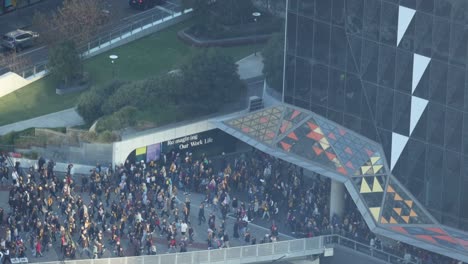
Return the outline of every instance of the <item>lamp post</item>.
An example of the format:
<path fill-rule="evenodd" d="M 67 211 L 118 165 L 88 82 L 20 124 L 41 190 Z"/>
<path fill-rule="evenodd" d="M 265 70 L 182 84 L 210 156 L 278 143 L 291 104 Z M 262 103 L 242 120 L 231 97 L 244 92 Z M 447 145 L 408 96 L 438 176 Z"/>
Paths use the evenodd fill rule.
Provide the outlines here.
<path fill-rule="evenodd" d="M 254 38 L 254 45 L 256 45 L 257 41 L 257 26 L 258 26 L 257 22 L 259 18 L 261 15 L 261 13 L 259 12 L 253 12 L 252 15 L 254 18 L 255 25 Z M 255 49 L 255 56 L 257 55 L 257 51 Z"/>
<path fill-rule="evenodd" d="M 109 58 L 111 59 L 112 69 L 112 77 L 114 80 L 115 76 L 115 62 L 118 58 L 118 56 L 113 54 L 114 55 L 110 55 Z"/>

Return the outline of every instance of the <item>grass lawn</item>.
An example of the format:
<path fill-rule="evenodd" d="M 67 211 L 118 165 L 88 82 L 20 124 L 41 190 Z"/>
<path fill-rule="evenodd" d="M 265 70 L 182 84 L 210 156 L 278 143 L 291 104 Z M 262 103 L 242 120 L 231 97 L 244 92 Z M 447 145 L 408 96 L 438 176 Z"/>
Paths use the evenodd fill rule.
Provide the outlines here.
<path fill-rule="evenodd" d="M 99 55 L 84 62 L 85 71 L 89 72 L 93 85 L 101 86 L 112 79 L 112 70 L 109 55 L 114 54 L 119 56 L 115 64 L 115 78 L 126 80 L 136 80 L 163 73 L 177 68 L 197 49 L 186 45 L 177 38 L 178 31 L 191 25 L 192 21 L 185 21 L 162 31 Z M 63 95 L 55 95 L 55 88 L 50 77 L 46 77 L 0 99 L 0 125 L 7 124 L 74 107 L 79 94 Z M 262 49 L 263 45 L 223 48 L 223 50 L 237 60 L 251 54 L 256 50 Z"/>

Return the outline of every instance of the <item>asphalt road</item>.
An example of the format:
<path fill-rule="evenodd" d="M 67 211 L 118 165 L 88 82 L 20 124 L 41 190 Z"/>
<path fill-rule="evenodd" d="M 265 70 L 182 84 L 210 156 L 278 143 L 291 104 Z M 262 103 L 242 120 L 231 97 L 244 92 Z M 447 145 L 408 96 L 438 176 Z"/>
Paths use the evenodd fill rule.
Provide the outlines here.
<path fill-rule="evenodd" d="M 180 4 L 180 0 L 169 0 L 164 4 L 148 10 L 142 11 L 129 7 L 128 1 L 124 0 L 115 1 L 106 0 L 105 7 L 110 15 L 108 24 L 103 27 L 91 42 L 98 42 L 100 37 L 103 39 L 109 39 L 109 36 L 117 36 L 121 30 L 128 29 L 132 24 L 136 27 L 141 24 L 148 21 L 154 17 L 170 16 L 174 12 L 179 12 L 181 9 Z M 23 58 L 32 66 L 47 61 L 48 54 L 48 50 L 47 46 L 37 46 L 24 50 L 18 55 Z M 20 15 L 13 18 L 24 20 L 17 23 L 12 23 L 9 26 L 1 27 L 0 34 L 3 34 L 11 30 L 16 25 L 17 27 L 29 30 L 37 30 L 31 23 L 31 21 L 23 21 L 30 19 L 30 15 L 26 18 L 21 18 L 21 12 L 26 13 L 26 10 L 20 10 Z M 0 65 L 0 75 L 9 71 L 7 65 Z M 29 24 L 29 26 L 21 26 L 25 24 Z M 50 0 L 54 2 L 58 0 Z"/>

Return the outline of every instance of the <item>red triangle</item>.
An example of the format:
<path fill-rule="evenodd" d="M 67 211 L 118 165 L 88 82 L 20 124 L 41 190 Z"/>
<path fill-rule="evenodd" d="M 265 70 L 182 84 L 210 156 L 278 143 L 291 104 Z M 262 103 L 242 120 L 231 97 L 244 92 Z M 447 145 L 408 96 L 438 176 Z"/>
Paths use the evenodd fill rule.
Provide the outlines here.
<path fill-rule="evenodd" d="M 336 155 L 332 153 L 328 152 L 326 152 L 326 154 L 329 160 L 332 161 L 336 158 Z"/>
<path fill-rule="evenodd" d="M 346 147 L 345 149 L 345 153 L 346 152 L 351 155 L 353 154 L 352 150 L 348 147 Z"/>
<path fill-rule="evenodd" d="M 352 169 L 355 169 L 352 163 L 350 162 L 352 161 L 348 161 L 346 164 L 346 166 Z"/>
<path fill-rule="evenodd" d="M 316 141 L 320 141 L 324 136 L 321 134 L 317 133 L 313 131 L 310 132 L 310 133 L 306 135 L 307 137 Z"/>
<path fill-rule="evenodd" d="M 449 236 L 435 236 L 436 238 L 447 241 L 451 243 L 457 244 L 456 240 L 453 238 Z"/>
<path fill-rule="evenodd" d="M 282 147 L 285 151 L 289 152 L 289 151 L 291 147 L 291 145 L 282 141 L 280 141 L 280 143 Z"/>
<path fill-rule="evenodd" d="M 318 129 L 318 126 L 312 122 L 308 121 L 307 123 L 309 127 L 312 131 L 316 129 L 317 127 Z"/>
<path fill-rule="evenodd" d="M 261 117 L 259 121 L 261 122 L 259 123 L 267 123 L 268 121 L 268 117 L 262 116 L 264 117 Z"/>
<path fill-rule="evenodd" d="M 443 230 L 440 228 L 424 228 L 433 232 L 434 232 L 445 235 L 447 235 L 447 233 Z"/>
<path fill-rule="evenodd" d="M 330 138 L 334 140 L 336 140 L 336 137 L 335 136 L 331 131 L 328 136 Z"/>
<path fill-rule="evenodd" d="M 347 133 L 346 130 L 345 130 L 341 128 L 339 128 L 339 132 L 341 136 L 343 136 Z"/>
<path fill-rule="evenodd" d="M 295 133 L 293 132 L 292 132 L 288 134 L 288 137 L 296 141 L 298 141 L 298 139 Z"/>
<path fill-rule="evenodd" d="M 393 226 L 390 228 L 396 231 L 404 234 L 408 234 L 408 233 L 403 227 L 399 226 Z"/>
<path fill-rule="evenodd" d="M 344 175 L 348 174 L 346 173 L 348 172 L 344 169 L 346 168 L 340 167 L 339 168 L 338 166 L 337 171 Z"/>
<path fill-rule="evenodd" d="M 270 139 L 274 138 L 275 137 L 275 133 L 271 131 L 270 131 L 266 133 L 266 137 Z"/>
<path fill-rule="evenodd" d="M 365 150 L 368 156 L 370 157 L 374 154 L 373 153 L 372 151 L 367 149 L 366 147 Z"/>
<path fill-rule="evenodd" d="M 437 243 L 433 238 L 432 236 L 426 235 L 416 235 L 417 238 L 425 240 L 435 244 Z"/>
<path fill-rule="evenodd" d="M 242 130 L 243 132 L 248 133 L 252 130 L 248 127 L 243 127 Z"/>
<path fill-rule="evenodd" d="M 287 130 L 289 125 L 290 125 L 290 122 L 288 121 L 283 121 L 282 126 L 280 128 L 281 133 L 283 133 Z"/>
<path fill-rule="evenodd" d="M 318 156 L 323 153 L 324 150 L 316 146 L 314 146 L 312 147 L 316 155 Z"/>
<path fill-rule="evenodd" d="M 294 110 L 294 111 L 291 116 L 290 119 L 291 120 L 292 120 L 300 114 L 301 112 L 297 110 Z"/>

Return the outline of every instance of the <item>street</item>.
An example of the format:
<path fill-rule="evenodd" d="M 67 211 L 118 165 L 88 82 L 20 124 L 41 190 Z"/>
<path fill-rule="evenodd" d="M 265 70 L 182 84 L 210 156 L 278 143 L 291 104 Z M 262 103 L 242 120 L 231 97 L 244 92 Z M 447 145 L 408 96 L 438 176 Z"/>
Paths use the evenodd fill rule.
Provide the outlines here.
<path fill-rule="evenodd" d="M 110 36 L 118 36 L 119 32 L 130 27 L 132 24 L 136 27 L 149 20 L 154 17 L 159 17 L 170 16 L 172 13 L 181 11 L 180 0 L 170 0 L 161 6 L 157 6 L 151 9 L 143 11 L 132 8 L 128 5 L 128 1 L 124 0 L 116 1 L 106 0 L 104 5 L 105 9 L 104 12 L 109 12 L 109 22 L 104 26 L 100 30 L 90 42 L 96 43 L 100 41 L 100 38 L 108 40 Z M 6 33 L 19 28 L 28 30 L 37 31 L 37 28 L 31 23 L 35 12 L 46 12 L 55 9 L 63 0 L 48 0 L 24 9 L 0 16 L 0 34 L 2 35 Z M 36 46 L 25 50 L 17 55 L 25 60 L 32 66 L 47 61 L 48 53 L 48 48 L 45 46 Z M 0 76 L 8 71 L 8 66 L 0 64 Z"/>

